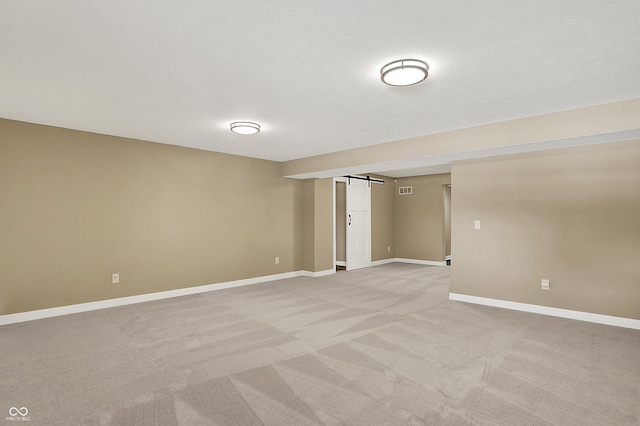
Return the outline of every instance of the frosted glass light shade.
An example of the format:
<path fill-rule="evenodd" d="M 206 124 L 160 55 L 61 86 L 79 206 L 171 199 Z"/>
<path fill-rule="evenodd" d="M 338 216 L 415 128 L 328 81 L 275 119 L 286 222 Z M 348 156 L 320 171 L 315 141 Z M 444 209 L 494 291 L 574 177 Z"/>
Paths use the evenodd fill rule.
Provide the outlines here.
<path fill-rule="evenodd" d="M 427 63 L 423 61 L 415 59 L 403 59 L 391 62 L 382 67 L 380 71 L 381 75 L 381 80 L 386 84 L 392 86 L 408 86 L 420 83 L 428 78 L 428 72 L 429 68 Z"/>
<path fill-rule="evenodd" d="M 255 134 L 260 132 L 260 125 L 256 123 L 252 122 L 244 121 L 238 121 L 230 123 L 230 130 L 235 133 L 243 135 L 250 135 Z"/>

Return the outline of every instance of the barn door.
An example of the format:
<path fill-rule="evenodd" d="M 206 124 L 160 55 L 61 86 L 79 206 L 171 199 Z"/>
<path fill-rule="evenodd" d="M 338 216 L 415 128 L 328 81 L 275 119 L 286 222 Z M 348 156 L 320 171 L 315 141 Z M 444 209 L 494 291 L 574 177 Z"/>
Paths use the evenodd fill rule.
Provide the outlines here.
<path fill-rule="evenodd" d="M 346 198 L 347 212 L 346 225 L 347 229 L 346 236 L 346 255 L 347 270 L 351 270 L 370 266 L 371 262 L 371 185 L 369 181 L 351 178 L 347 178 L 346 187 Z"/>

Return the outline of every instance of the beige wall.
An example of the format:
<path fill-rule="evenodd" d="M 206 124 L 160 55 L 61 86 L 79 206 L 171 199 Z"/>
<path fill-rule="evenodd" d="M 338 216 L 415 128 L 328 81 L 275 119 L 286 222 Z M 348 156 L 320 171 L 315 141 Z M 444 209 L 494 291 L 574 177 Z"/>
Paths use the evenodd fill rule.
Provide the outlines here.
<path fill-rule="evenodd" d="M 333 227 L 333 219 L 334 215 L 333 206 L 333 178 L 327 179 L 318 179 L 314 180 L 314 245 L 313 249 L 314 257 L 314 265 L 312 271 L 316 272 L 329 270 L 334 268 L 333 257 L 333 246 L 334 242 Z"/>
<path fill-rule="evenodd" d="M 346 184 L 342 182 L 336 182 L 336 260 L 346 262 Z"/>
<path fill-rule="evenodd" d="M 636 319 L 640 318 L 640 140 L 589 146 L 455 163 L 453 167 L 452 228 L 452 272 L 451 291 L 456 293 Z M 550 279 L 550 291 L 540 289 L 540 279 Z M 481 220 L 481 230 L 473 230 L 473 220 Z"/>
<path fill-rule="evenodd" d="M 282 177 L 281 164 L 235 156 L 0 119 L 0 314 L 5 314 L 274 274 L 302 269 L 303 208 L 301 182 Z M 120 273 L 120 284 L 111 284 L 111 273 Z M 279 266 L 274 261 L 276 256 L 281 257 Z"/>
<path fill-rule="evenodd" d="M 302 182 L 301 199 L 300 203 L 302 215 L 301 244 L 302 258 L 301 269 L 313 272 L 325 271 L 333 268 L 333 179 L 309 179 Z"/>
<path fill-rule="evenodd" d="M 395 235 L 395 216 L 394 195 L 396 191 L 393 178 L 376 175 L 369 175 L 373 178 L 383 179 L 385 184 L 372 184 L 371 197 L 371 260 L 375 261 L 387 259 L 395 257 L 396 246 Z"/>
<path fill-rule="evenodd" d="M 315 242 L 314 238 L 315 214 L 315 181 L 311 179 L 309 180 L 301 181 L 300 198 L 299 203 L 301 215 L 301 224 L 299 240 L 299 244 L 300 249 L 298 254 L 301 260 L 300 268 L 309 271 L 314 271 L 314 246 Z"/>
<path fill-rule="evenodd" d="M 444 206 L 443 185 L 451 184 L 451 174 L 438 174 L 403 178 L 398 179 L 394 193 L 395 201 L 395 223 L 396 257 L 430 261 L 444 261 Z M 401 186 L 413 186 L 413 191 L 412 195 L 400 195 L 396 189 Z"/>
<path fill-rule="evenodd" d="M 45 308 L 228 281 L 304 269 L 317 272 L 332 269 L 333 220 L 331 179 L 301 181 L 282 178 L 282 165 L 272 162 L 0 119 L 0 315 Z M 461 162 L 453 165 L 452 229 L 452 292 L 640 319 L 640 244 L 640 140 Z M 451 175 L 429 175 L 388 181 L 383 185 L 372 185 L 372 261 L 393 257 L 443 261 L 446 248 L 442 185 L 451 184 Z M 398 196 L 397 186 L 413 185 L 412 196 Z M 551 279 L 551 292 L 539 290 L 540 278 Z M 110 284 L 111 273 L 121 273 L 121 284 Z M 473 219 L 483 220 L 480 232 L 472 229 Z"/>

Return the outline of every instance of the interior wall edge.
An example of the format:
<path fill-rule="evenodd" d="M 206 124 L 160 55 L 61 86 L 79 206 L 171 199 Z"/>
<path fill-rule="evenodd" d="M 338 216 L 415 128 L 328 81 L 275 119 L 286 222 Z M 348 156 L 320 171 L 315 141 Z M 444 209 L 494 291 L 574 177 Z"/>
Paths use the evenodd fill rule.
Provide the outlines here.
<path fill-rule="evenodd" d="M 414 160 L 420 157 L 435 157 L 457 153 L 480 151 L 486 149 L 504 148 L 542 142 L 559 141 L 568 139 L 610 134 L 613 140 L 605 140 L 601 142 L 614 142 L 618 132 L 637 131 L 640 127 L 640 117 L 637 113 L 640 103 L 640 98 L 626 100 L 533 116 L 453 130 L 374 145 L 286 161 L 282 163 L 283 176 L 299 178 L 318 177 L 339 173 L 350 170 L 354 173 L 361 173 L 372 170 L 391 170 L 399 168 L 399 164 L 391 165 L 394 161 Z"/>

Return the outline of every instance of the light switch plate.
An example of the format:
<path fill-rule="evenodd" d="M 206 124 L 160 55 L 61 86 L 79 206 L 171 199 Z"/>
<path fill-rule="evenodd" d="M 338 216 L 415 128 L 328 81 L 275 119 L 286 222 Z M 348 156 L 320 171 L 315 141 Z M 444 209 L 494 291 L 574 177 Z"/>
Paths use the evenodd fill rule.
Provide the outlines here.
<path fill-rule="evenodd" d="M 542 279 L 541 282 L 541 289 L 545 290 L 549 290 L 550 282 L 548 279 Z"/>
<path fill-rule="evenodd" d="M 474 229 L 477 230 L 481 229 L 481 221 L 479 220 L 474 220 Z"/>

